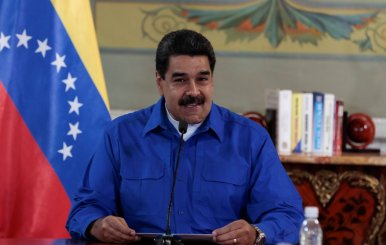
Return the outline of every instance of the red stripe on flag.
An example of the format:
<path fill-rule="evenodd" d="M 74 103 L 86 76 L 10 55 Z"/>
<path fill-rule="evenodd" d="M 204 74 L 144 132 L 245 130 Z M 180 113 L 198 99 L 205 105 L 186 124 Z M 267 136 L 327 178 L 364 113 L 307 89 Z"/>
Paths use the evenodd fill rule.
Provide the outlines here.
<path fill-rule="evenodd" d="M 70 207 L 70 201 L 54 170 L 40 149 L 30 132 L 18 111 L 15 105 L 7 93 L 1 81 L 0 82 L 0 191 L 0 237 L 49 238 L 67 238 L 69 236 L 65 228 L 65 224 Z"/>

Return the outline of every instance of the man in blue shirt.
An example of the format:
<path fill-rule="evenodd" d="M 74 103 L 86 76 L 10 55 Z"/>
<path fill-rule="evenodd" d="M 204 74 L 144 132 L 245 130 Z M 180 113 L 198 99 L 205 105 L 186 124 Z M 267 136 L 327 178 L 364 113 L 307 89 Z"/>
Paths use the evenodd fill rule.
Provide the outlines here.
<path fill-rule="evenodd" d="M 147 108 L 117 118 L 107 127 L 104 137 L 87 169 L 82 185 L 76 197 L 66 226 L 73 237 L 92 238 L 107 242 L 130 242 L 139 240 L 138 233 L 164 233 L 180 138 L 178 128 L 179 122 L 186 122 L 188 126 L 186 134 L 184 134 L 171 211 L 170 227 L 173 234 L 184 233 L 212 234 L 215 242 L 221 244 L 256 244 L 284 242 L 297 243 L 300 225 L 303 219 L 302 202 L 298 193 L 283 167 L 267 132 L 258 124 L 213 103 L 212 99 L 214 83 L 213 74 L 216 60 L 213 49 L 209 41 L 199 33 L 188 30 L 180 30 L 166 35 L 159 44 L 156 55 L 156 82 L 161 98 L 157 103 Z"/>

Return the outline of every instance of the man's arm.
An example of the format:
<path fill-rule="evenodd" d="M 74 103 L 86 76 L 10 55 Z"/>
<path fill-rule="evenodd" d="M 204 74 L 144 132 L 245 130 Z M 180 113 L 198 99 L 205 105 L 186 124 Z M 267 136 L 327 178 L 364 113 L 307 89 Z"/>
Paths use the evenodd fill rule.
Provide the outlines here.
<path fill-rule="evenodd" d="M 221 228 L 217 229 L 213 231 L 213 239 L 216 243 L 221 244 L 237 244 L 254 245 L 256 240 L 256 231 L 253 226 L 244 220 L 237 220 Z"/>
<path fill-rule="evenodd" d="M 299 238 L 299 231 L 301 223 L 304 219 L 302 205 L 302 200 L 294 185 L 280 161 L 279 157 L 273 144 L 267 133 L 266 138 L 260 149 L 256 155 L 254 165 L 251 176 L 251 182 L 249 199 L 246 207 L 248 220 L 264 232 L 267 239 L 267 243 L 271 243 L 286 242 L 297 243 Z"/>
<path fill-rule="evenodd" d="M 99 241 L 108 242 L 119 243 L 123 243 L 139 241 L 140 237 L 137 236 L 135 231 L 128 226 L 126 222 L 123 218 L 109 215 L 103 218 L 98 219 L 90 224 L 89 231 L 89 235 Z"/>
<path fill-rule="evenodd" d="M 117 195 L 119 195 L 119 175 L 117 172 L 117 162 L 116 158 L 118 149 L 111 136 L 106 132 L 103 139 L 99 145 L 95 154 L 86 169 L 81 186 L 73 199 L 73 205 L 66 226 L 72 237 L 89 239 L 88 235 L 86 231 L 90 231 L 90 224 L 100 219 L 113 215 L 118 216 L 117 205 Z M 99 239 L 96 235 L 95 237 Z"/>

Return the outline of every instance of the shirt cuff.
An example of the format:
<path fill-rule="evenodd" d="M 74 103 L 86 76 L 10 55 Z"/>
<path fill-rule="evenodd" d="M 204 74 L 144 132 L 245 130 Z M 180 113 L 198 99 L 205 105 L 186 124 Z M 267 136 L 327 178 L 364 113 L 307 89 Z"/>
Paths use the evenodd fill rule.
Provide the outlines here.
<path fill-rule="evenodd" d="M 262 222 L 264 223 L 252 224 L 258 227 L 265 235 L 266 239 L 266 243 L 269 244 L 273 243 L 274 241 L 274 232 L 271 225 L 267 222 Z"/>

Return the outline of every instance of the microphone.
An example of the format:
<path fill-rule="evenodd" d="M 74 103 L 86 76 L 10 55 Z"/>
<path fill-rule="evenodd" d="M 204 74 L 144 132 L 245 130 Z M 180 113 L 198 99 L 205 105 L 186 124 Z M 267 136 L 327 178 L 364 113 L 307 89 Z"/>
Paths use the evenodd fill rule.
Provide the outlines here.
<path fill-rule="evenodd" d="M 181 139 L 182 137 L 187 131 L 188 126 L 187 122 L 183 121 L 181 121 L 180 120 L 178 129 L 181 134 Z M 180 142 L 181 144 L 181 141 Z"/>
<path fill-rule="evenodd" d="M 176 237 L 172 236 L 171 232 L 170 223 L 171 210 L 172 208 L 174 197 L 174 192 L 177 176 L 178 167 L 179 167 L 180 154 L 183 142 L 183 135 L 187 132 L 188 124 L 184 121 L 180 121 L 179 124 L 178 129 L 181 134 L 179 142 L 179 144 L 175 168 L 173 172 L 173 183 L 172 187 L 168 206 L 167 217 L 167 221 L 165 230 L 165 234 L 161 237 L 157 238 L 154 239 L 155 244 L 158 245 L 183 245 L 182 241 Z"/>

